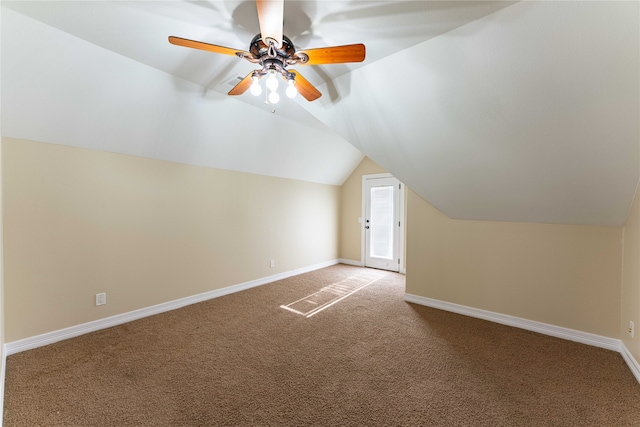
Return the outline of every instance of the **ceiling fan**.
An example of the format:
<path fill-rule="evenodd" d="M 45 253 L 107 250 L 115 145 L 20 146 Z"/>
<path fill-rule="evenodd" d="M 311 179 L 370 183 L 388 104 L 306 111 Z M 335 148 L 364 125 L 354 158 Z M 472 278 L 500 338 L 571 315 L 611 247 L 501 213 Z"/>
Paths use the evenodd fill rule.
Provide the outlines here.
<path fill-rule="evenodd" d="M 297 71 L 286 67 L 296 64 L 307 65 L 333 64 L 355 62 L 362 62 L 365 58 L 365 44 L 358 44 L 299 50 L 298 52 L 289 38 L 283 34 L 283 20 L 284 0 L 256 0 L 260 31 L 252 40 L 248 51 L 240 50 L 212 44 L 172 36 L 168 38 L 171 44 L 223 54 L 237 56 L 255 64 L 259 64 L 263 67 L 251 72 L 229 91 L 228 95 L 241 95 L 250 88 L 253 95 L 259 95 L 262 91 L 258 81 L 263 77 L 268 75 L 266 88 L 270 91 L 268 99 L 273 104 L 277 103 L 279 99 L 277 92 L 278 82 L 276 75 L 281 75 L 288 85 L 286 94 L 290 97 L 294 97 L 298 92 L 308 101 L 314 101 L 322 95 L 316 88 Z"/>

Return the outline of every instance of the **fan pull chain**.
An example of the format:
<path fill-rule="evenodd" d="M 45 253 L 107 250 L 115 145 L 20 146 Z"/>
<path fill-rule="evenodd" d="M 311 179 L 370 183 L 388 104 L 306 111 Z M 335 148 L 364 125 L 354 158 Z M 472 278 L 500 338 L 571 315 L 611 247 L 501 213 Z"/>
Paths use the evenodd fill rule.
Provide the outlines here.
<path fill-rule="evenodd" d="M 270 104 L 270 102 L 268 100 L 268 90 L 265 90 L 265 97 L 264 104 L 267 105 L 271 105 L 271 113 L 275 113 L 275 111 L 274 104 Z"/>

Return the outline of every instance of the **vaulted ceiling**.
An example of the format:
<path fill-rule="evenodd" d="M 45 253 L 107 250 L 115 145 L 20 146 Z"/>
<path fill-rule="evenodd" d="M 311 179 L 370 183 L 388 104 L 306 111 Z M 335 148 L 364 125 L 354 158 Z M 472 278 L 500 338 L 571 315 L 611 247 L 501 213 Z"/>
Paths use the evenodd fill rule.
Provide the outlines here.
<path fill-rule="evenodd" d="M 623 225 L 638 182 L 640 161 L 640 3 L 636 2 L 327 1 L 323 0 L 285 1 L 284 31 L 300 49 L 364 42 L 368 50 L 364 63 L 295 67 L 324 94 L 312 104 L 300 98 L 281 101 L 274 110 L 248 93 L 232 98 L 225 93 L 255 66 L 241 59 L 170 45 L 166 38 L 172 35 L 245 50 L 259 29 L 254 1 L 85 1 L 2 1 L 2 58 L 1 79 L 2 135 L 218 168 L 341 185 L 365 154 L 406 183 L 412 189 L 451 218 L 601 225 Z"/>

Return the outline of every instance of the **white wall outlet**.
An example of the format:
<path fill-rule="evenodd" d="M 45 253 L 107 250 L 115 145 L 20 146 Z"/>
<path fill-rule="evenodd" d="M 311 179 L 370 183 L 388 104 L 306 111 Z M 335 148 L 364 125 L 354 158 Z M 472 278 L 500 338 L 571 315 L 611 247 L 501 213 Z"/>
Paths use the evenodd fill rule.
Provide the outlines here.
<path fill-rule="evenodd" d="M 274 268 L 275 266 L 275 260 L 270 260 L 270 268 Z"/>
<path fill-rule="evenodd" d="M 106 293 L 97 293 L 95 296 L 95 305 L 98 306 L 106 304 Z"/>
<path fill-rule="evenodd" d="M 632 339 L 634 336 L 634 322 L 632 321 L 630 321 L 629 326 L 629 331 L 628 329 L 629 334 L 631 337 Z"/>

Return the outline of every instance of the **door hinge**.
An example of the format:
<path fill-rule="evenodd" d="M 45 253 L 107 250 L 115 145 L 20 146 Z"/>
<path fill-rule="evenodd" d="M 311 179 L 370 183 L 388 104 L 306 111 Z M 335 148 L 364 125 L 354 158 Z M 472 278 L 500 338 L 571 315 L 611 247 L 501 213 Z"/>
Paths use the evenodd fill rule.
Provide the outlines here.
<path fill-rule="evenodd" d="M 400 259 L 398 259 L 398 265 L 400 265 Z"/>
<path fill-rule="evenodd" d="M 399 228 L 401 226 L 401 222 L 399 220 L 398 224 Z"/>

